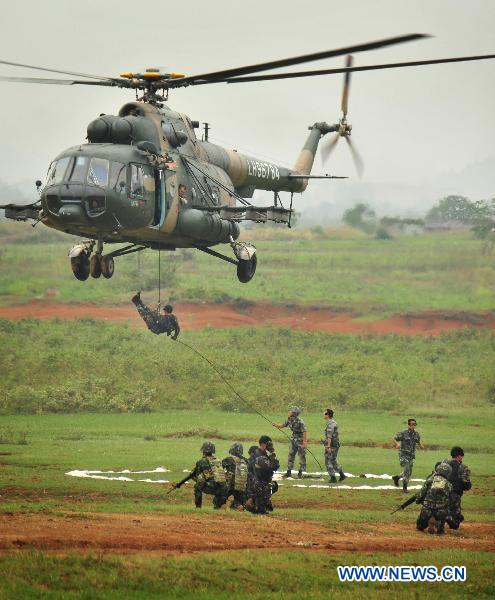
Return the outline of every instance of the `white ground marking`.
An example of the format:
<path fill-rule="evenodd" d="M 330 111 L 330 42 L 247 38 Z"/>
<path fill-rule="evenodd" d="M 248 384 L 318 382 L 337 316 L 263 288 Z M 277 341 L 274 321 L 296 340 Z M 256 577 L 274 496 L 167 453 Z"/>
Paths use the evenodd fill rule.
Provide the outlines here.
<path fill-rule="evenodd" d="M 130 475 L 160 473 L 170 472 L 170 470 L 162 466 L 151 470 L 145 470 L 133 471 L 128 469 L 124 469 L 119 471 L 111 470 L 73 470 L 66 473 L 67 476 L 105 480 L 131 482 L 158 483 L 171 483 L 167 480 L 160 479 L 158 480 L 148 478 L 144 479 L 134 479 L 124 475 Z M 390 485 L 350 485 L 342 484 L 338 485 L 318 484 L 307 484 L 301 483 L 293 484 L 291 482 L 297 480 L 291 477 L 282 481 L 291 483 L 290 487 L 305 488 L 328 489 L 376 490 L 397 490 L 397 487 Z M 387 479 L 392 479 L 392 476 L 385 474 L 369 474 L 355 475 L 350 473 L 346 473 L 346 478 Z M 325 472 L 305 472 L 302 474 L 309 478 L 322 479 L 329 475 Z M 274 480 L 282 480 L 283 471 L 274 473 Z M 421 485 L 408 485 L 409 490 L 421 489 Z M 425 479 L 411 479 L 410 482 L 423 482 Z M 184 473 L 191 472 L 185 468 Z"/>

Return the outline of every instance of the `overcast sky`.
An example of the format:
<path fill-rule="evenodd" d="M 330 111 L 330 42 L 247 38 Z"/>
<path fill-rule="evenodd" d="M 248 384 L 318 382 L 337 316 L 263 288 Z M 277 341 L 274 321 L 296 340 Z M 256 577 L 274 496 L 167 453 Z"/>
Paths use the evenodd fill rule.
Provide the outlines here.
<path fill-rule="evenodd" d="M 355 64 L 362 64 L 495 53 L 495 2 L 491 0 L 363 0 L 294 2 L 289 0 L 227 0 L 139 3 L 122 0 L 87 0 L 77 3 L 65 0 L 38 2 L 19 0 L 1 4 L 0 59 L 11 61 L 112 76 L 126 70 L 137 70 L 159 65 L 190 74 L 315 52 L 407 33 L 430 33 L 434 38 L 355 55 Z M 480 62 L 354 74 L 351 87 L 349 119 L 353 126 L 353 139 L 365 160 L 364 183 L 414 183 L 445 173 L 460 171 L 467 166 L 495 156 L 495 60 Z M 211 140 L 292 166 L 307 134 L 307 126 L 322 119 L 334 123 L 340 116 L 341 74 L 300 80 L 231 85 L 222 84 L 177 90 L 171 94 L 169 105 L 195 119 L 212 123 Z M 10 183 L 44 177 L 49 162 L 61 149 L 84 141 L 87 124 L 101 112 L 115 114 L 123 103 L 134 97 L 131 91 L 79 86 L 67 87 L 1 83 L 0 180 Z M 355 176 L 346 146 L 339 146 L 325 172 Z M 0 75 L 43 76 L 41 72 L 0 66 Z M 308 63 L 307 68 L 343 67 L 344 58 Z M 314 171 L 322 172 L 319 156 Z"/>

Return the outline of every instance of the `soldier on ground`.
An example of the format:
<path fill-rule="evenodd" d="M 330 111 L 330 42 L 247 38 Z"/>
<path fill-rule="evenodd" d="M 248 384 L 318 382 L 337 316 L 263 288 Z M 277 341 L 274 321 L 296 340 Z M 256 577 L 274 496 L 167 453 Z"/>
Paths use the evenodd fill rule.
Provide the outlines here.
<path fill-rule="evenodd" d="M 182 480 L 174 485 L 174 488 L 178 488 L 190 479 L 195 479 L 194 494 L 195 504 L 196 508 L 202 508 L 202 493 L 213 495 L 213 505 L 214 509 L 218 509 L 226 502 L 228 491 L 226 480 L 226 475 L 222 465 L 221 461 L 214 456 L 215 450 L 215 445 L 209 441 L 205 441 L 201 447 L 201 451 L 203 456 L 196 464 L 192 472 Z"/>
<path fill-rule="evenodd" d="M 449 480 L 452 474 L 452 470 L 449 464 L 442 462 L 436 465 L 434 473 L 425 481 L 415 503 L 422 504 L 422 508 L 416 524 L 418 530 L 423 531 L 428 527 L 428 533 L 433 534 L 436 528 L 437 534 L 445 534 L 445 523 L 448 517 L 449 505 L 451 501 L 452 485 Z"/>
<path fill-rule="evenodd" d="M 249 469 L 248 460 L 243 455 L 243 445 L 239 442 L 235 442 L 228 451 L 230 455 L 222 460 L 222 465 L 226 473 L 228 488 L 228 496 L 232 495 L 233 499 L 230 505 L 230 509 L 242 509 L 246 501 L 246 493 L 248 482 L 248 477 Z"/>
<path fill-rule="evenodd" d="M 395 446 L 399 451 L 399 462 L 403 470 L 399 475 L 394 475 L 392 478 L 395 486 L 399 488 L 399 480 L 403 479 L 403 493 L 407 493 L 407 489 L 408 483 L 411 477 L 415 454 L 416 446 L 424 450 L 424 446 L 420 443 L 420 436 L 416 429 L 417 423 L 414 418 L 408 418 L 408 429 L 396 434 L 394 441 Z"/>
<path fill-rule="evenodd" d="M 246 509 L 254 513 L 263 514 L 273 510 L 271 499 L 272 494 L 277 491 L 278 485 L 272 481 L 274 472 L 278 469 L 280 465 L 275 453 L 272 440 L 269 436 L 264 435 L 259 438 L 259 447 L 254 450 L 250 455 L 250 482 L 248 490 L 248 498 L 246 502 Z"/>
<path fill-rule="evenodd" d="M 176 317 L 173 313 L 173 307 L 168 304 L 164 306 L 163 310 L 164 314 L 162 315 L 157 311 L 153 310 L 144 304 L 139 296 L 141 292 L 137 292 L 136 294 L 131 300 L 135 305 L 141 317 L 146 324 L 149 330 L 158 335 L 164 333 L 168 336 L 172 334 L 172 339 L 176 340 L 180 332 L 180 327 Z"/>
<path fill-rule="evenodd" d="M 458 529 L 464 518 L 461 511 L 461 501 L 463 493 L 471 489 L 472 485 L 470 478 L 470 469 L 463 462 L 464 452 L 461 447 L 456 446 L 452 448 L 450 454 L 452 458 L 444 460 L 450 466 L 452 471 L 449 479 L 452 484 L 453 490 L 451 496 L 451 500 L 449 508 L 449 515 L 447 519 L 447 523 L 451 529 Z"/>
<path fill-rule="evenodd" d="M 345 480 L 346 476 L 341 466 L 337 461 L 337 457 L 340 445 L 339 436 L 338 423 L 333 419 L 334 411 L 331 409 L 327 409 L 324 414 L 324 417 L 327 422 L 324 430 L 325 438 L 323 441 L 325 448 L 325 452 L 324 457 L 327 470 L 330 477 L 330 483 L 337 483 L 336 472 L 339 472 L 339 482 Z"/>
<path fill-rule="evenodd" d="M 287 473 L 282 477 L 286 478 L 291 477 L 291 472 L 294 464 L 296 452 L 299 457 L 299 464 L 298 479 L 302 479 L 302 474 L 306 469 L 306 462 L 307 434 L 305 425 L 300 416 L 300 409 L 295 406 L 288 411 L 288 417 L 283 424 L 271 423 L 276 427 L 280 429 L 288 427 L 292 430 L 292 436 L 289 451 L 287 469 Z"/>

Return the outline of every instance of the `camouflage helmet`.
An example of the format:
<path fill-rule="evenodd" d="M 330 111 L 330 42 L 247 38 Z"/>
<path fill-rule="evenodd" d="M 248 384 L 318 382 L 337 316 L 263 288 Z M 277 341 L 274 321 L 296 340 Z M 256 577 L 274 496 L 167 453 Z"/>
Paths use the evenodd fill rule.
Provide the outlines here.
<path fill-rule="evenodd" d="M 437 466 L 435 470 L 436 474 L 444 477 L 447 479 L 451 476 L 452 472 L 452 468 L 448 463 L 442 462 Z"/>
<path fill-rule="evenodd" d="M 202 444 L 201 448 L 201 452 L 204 454 L 214 454 L 215 452 L 215 446 L 212 442 L 208 441 L 206 441 Z"/>
<path fill-rule="evenodd" d="M 239 442 L 234 442 L 232 446 L 231 446 L 228 453 L 234 456 L 241 457 L 243 454 L 243 445 Z"/>
<path fill-rule="evenodd" d="M 299 407 L 295 406 L 294 406 L 290 408 L 290 412 L 295 416 L 297 416 L 299 415 L 301 411 Z"/>

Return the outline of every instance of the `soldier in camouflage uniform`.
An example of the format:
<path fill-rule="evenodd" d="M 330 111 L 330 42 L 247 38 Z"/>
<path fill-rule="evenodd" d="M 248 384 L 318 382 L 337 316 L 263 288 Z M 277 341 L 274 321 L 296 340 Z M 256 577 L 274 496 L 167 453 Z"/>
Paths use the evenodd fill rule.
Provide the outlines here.
<path fill-rule="evenodd" d="M 450 454 L 452 458 L 444 460 L 451 467 L 452 471 L 450 478 L 453 489 L 449 509 L 449 514 L 447 520 L 448 525 L 452 529 L 458 529 L 464 518 L 461 511 L 461 501 L 463 493 L 471 489 L 472 485 L 470 478 L 470 470 L 468 466 L 463 463 L 464 453 L 462 447 L 453 447 Z"/>
<path fill-rule="evenodd" d="M 273 510 L 271 499 L 272 494 L 276 492 L 279 486 L 272 480 L 274 472 L 278 469 L 280 465 L 275 453 L 272 440 L 269 436 L 264 435 L 259 438 L 259 447 L 251 453 L 249 462 L 250 472 L 250 482 L 248 490 L 248 498 L 246 502 L 246 509 L 254 513 L 263 514 Z"/>
<path fill-rule="evenodd" d="M 173 486 L 178 488 L 191 478 L 195 480 L 194 492 L 195 504 L 196 508 L 202 508 L 202 494 L 204 493 L 213 495 L 213 507 L 218 510 L 227 500 L 228 489 L 226 479 L 226 475 L 222 465 L 221 461 L 214 456 L 215 450 L 215 445 L 211 442 L 207 441 L 202 444 L 201 450 L 203 457 L 196 464 L 192 472 L 182 480 Z"/>
<path fill-rule="evenodd" d="M 157 311 L 151 309 L 143 303 L 140 297 L 140 292 L 138 292 L 131 300 L 135 305 L 141 317 L 145 322 L 149 330 L 158 335 L 164 333 L 168 336 L 172 334 L 172 339 L 176 340 L 180 332 L 180 327 L 176 317 L 173 314 L 173 307 L 168 304 L 163 307 L 164 314 L 162 315 Z"/>
<path fill-rule="evenodd" d="M 272 423 L 274 426 L 280 429 L 287 427 L 291 428 L 292 436 L 289 451 L 287 469 L 287 471 L 283 478 L 291 477 L 291 472 L 294 465 L 295 457 L 297 452 L 299 459 L 299 464 L 298 479 L 302 479 L 302 474 L 306 467 L 307 432 L 304 423 L 300 417 L 300 409 L 294 405 L 288 413 L 288 417 L 283 424 Z"/>
<path fill-rule="evenodd" d="M 334 411 L 331 409 L 327 409 L 324 414 L 324 417 L 327 422 L 324 430 L 325 436 L 325 440 L 323 440 L 325 447 L 325 453 L 324 457 L 327 470 L 330 477 L 330 483 L 337 483 L 336 472 L 339 472 L 339 480 L 340 482 L 347 478 L 341 466 L 337 461 L 337 457 L 340 446 L 338 423 L 333 419 Z"/>
<path fill-rule="evenodd" d="M 243 455 L 243 447 L 241 443 L 235 442 L 228 451 L 230 455 L 222 460 L 222 465 L 226 473 L 228 487 L 228 496 L 233 495 L 233 500 L 229 507 L 232 509 L 242 509 L 246 501 L 246 493 L 248 481 L 249 468 L 248 461 Z"/>
<path fill-rule="evenodd" d="M 433 474 L 425 482 L 415 502 L 423 505 L 416 524 L 417 530 L 424 531 L 428 526 L 428 532 L 433 534 L 436 528 L 437 534 L 445 534 L 445 523 L 448 517 L 449 503 L 450 505 L 452 490 L 452 485 L 449 480 L 452 474 L 452 469 L 447 463 L 443 462 L 437 465 Z"/>
<path fill-rule="evenodd" d="M 408 421 L 408 429 L 396 434 L 394 441 L 395 446 L 399 451 L 399 459 L 400 465 L 403 469 L 402 473 L 392 477 L 395 486 L 399 487 L 399 480 L 403 478 L 403 493 L 407 493 L 407 489 L 408 483 L 411 477 L 415 454 L 416 446 L 425 449 L 420 440 L 420 436 L 416 429 L 417 424 L 415 419 L 411 418 Z"/>

